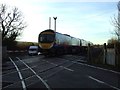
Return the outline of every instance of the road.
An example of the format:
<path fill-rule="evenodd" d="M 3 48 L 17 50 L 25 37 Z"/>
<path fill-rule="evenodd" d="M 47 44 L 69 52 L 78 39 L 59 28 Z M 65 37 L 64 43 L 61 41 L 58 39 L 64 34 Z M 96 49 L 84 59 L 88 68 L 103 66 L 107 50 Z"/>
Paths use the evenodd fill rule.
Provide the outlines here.
<path fill-rule="evenodd" d="M 43 55 L 35 56 L 31 56 L 25 55 L 27 56 L 19 55 L 9 56 L 9 61 L 3 64 L 2 80 L 3 88 L 1 89 L 5 90 L 9 90 L 11 88 L 15 88 L 23 90 L 28 90 L 32 88 L 45 88 L 49 90 L 51 90 L 54 88 L 98 88 L 103 88 L 107 89 L 108 88 L 114 90 L 120 90 L 120 72 L 118 72 L 101 68 L 99 67 L 92 66 L 87 64 L 86 58 L 82 56 L 71 55 L 67 55 L 54 57 L 44 57 Z"/>

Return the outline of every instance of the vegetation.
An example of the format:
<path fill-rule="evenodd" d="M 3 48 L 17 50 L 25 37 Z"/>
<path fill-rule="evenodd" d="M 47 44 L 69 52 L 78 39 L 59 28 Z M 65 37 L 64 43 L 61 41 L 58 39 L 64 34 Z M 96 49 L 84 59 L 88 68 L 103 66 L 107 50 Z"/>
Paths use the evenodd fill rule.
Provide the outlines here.
<path fill-rule="evenodd" d="M 22 51 L 28 50 L 29 46 L 33 45 L 37 46 L 36 45 L 38 46 L 38 43 L 34 42 L 24 42 L 20 41 L 16 41 L 15 40 L 16 44 L 14 47 L 12 46 L 6 49 L 8 50 L 12 50 L 13 51 L 18 50 L 19 51 L 24 50 Z"/>
<path fill-rule="evenodd" d="M 112 38 L 108 40 L 107 45 L 108 43 L 107 47 L 110 48 L 114 48 L 114 45 L 119 41 L 115 38 Z"/>
<path fill-rule="evenodd" d="M 19 10 L 19 9 L 15 7 L 13 8 L 8 7 L 7 5 L 1 4 L 0 7 L 0 30 L 2 33 L 2 44 L 3 46 L 7 46 L 9 48 L 15 47 L 14 46 L 18 43 L 15 41 L 18 36 L 20 36 L 23 30 L 26 26 L 26 25 L 23 19 L 24 19 L 22 14 Z"/>
<path fill-rule="evenodd" d="M 18 50 L 27 50 L 29 46 L 34 45 L 35 45 L 35 46 L 39 44 L 35 42 L 18 42 L 16 46 L 17 47 L 13 49 Z"/>

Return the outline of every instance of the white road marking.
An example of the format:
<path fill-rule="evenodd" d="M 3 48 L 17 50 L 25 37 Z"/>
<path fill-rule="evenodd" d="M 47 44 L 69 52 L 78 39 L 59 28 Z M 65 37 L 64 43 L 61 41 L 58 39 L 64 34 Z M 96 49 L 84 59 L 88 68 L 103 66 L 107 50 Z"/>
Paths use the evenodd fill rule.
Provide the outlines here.
<path fill-rule="evenodd" d="M 63 66 L 60 66 L 60 67 L 65 69 L 69 71 L 75 71 L 71 69 Z"/>
<path fill-rule="evenodd" d="M 14 73 L 18 72 L 16 71 L 11 71 L 11 72 L 0 75 L 0 76 L 4 76 Z M 23 68 L 25 69 L 20 69 L 23 70 L 27 70 L 29 68 Z M 36 66 L 32 66 L 31 68 L 37 67 L 37 64 Z"/>
<path fill-rule="evenodd" d="M 120 74 L 120 72 L 115 71 L 102 68 L 93 66 L 91 65 L 86 64 L 78 62 L 72 61 L 74 63 L 87 66 L 94 68 L 99 69 L 106 71 L 112 72 L 113 73 Z"/>
<path fill-rule="evenodd" d="M 106 69 L 99 67 L 94 66 L 83 63 L 78 62 L 74 61 L 71 61 L 71 62 L 82 65 L 88 66 L 93 68 L 100 69 L 106 71 L 112 72 L 113 73 L 120 74 L 120 72 L 115 71 Z M 66 60 L 68 59 L 65 59 L 61 58 L 61 59 Z M 69 61 L 70 60 L 68 60 L 68 61 Z"/>
<path fill-rule="evenodd" d="M 22 77 L 22 75 L 19 69 L 12 59 L 9 57 L 9 58 L 14 65 L 16 69 L 21 80 L 22 85 L 23 89 L 23 90 L 27 90 L 26 89 L 25 83 Z"/>
<path fill-rule="evenodd" d="M 99 83 L 105 84 L 106 85 L 117 90 L 120 90 L 120 88 L 115 87 L 109 84 L 97 79 L 91 76 L 88 76 L 89 78 Z"/>
<path fill-rule="evenodd" d="M 71 69 L 60 65 L 60 66 L 57 64 L 47 61 L 45 61 L 53 65 L 58 66 L 65 69 L 69 71 L 75 71 Z"/>
<path fill-rule="evenodd" d="M 49 86 L 38 74 L 30 67 L 24 62 L 19 58 L 17 56 L 16 58 L 26 65 L 35 75 L 39 78 L 46 87 L 47 88 L 49 89 L 47 90 L 51 90 Z"/>
<path fill-rule="evenodd" d="M 77 60 L 79 63 L 79 61 L 82 62 L 88 62 L 84 60 L 79 59 L 81 60 Z"/>

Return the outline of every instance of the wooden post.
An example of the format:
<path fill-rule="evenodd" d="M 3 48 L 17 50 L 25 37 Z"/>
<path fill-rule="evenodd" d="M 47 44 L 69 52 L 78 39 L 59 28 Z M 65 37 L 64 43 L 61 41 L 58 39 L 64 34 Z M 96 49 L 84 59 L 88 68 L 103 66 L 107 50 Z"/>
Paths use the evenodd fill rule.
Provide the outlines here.
<path fill-rule="evenodd" d="M 119 56 L 120 58 L 119 54 L 120 56 L 119 49 L 119 43 L 115 43 L 114 45 L 115 53 L 115 65 L 119 71 L 120 69 L 120 61 L 118 60 L 120 60 Z"/>
<path fill-rule="evenodd" d="M 106 64 L 106 61 L 107 57 L 106 59 L 107 55 L 107 47 L 105 42 L 104 44 L 104 59 L 103 63 Z"/>
<path fill-rule="evenodd" d="M 117 66 L 117 44 L 115 42 L 114 46 L 115 54 L 115 66 Z"/>
<path fill-rule="evenodd" d="M 2 33 L 0 29 L 0 75 L 2 75 Z M 2 82 L 0 85 L 0 89 L 2 90 Z M 0 80 L 2 80 L 2 76 L 0 76 Z"/>
<path fill-rule="evenodd" d="M 91 58 L 90 47 L 90 43 L 88 43 L 88 62 L 92 63 L 91 62 Z"/>

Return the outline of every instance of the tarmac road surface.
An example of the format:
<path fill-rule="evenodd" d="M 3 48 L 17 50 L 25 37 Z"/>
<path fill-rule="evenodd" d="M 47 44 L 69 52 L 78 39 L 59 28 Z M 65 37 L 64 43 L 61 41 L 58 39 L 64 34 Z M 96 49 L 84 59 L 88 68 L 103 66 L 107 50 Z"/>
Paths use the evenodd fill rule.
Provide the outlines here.
<path fill-rule="evenodd" d="M 19 89 L 28 90 L 32 88 L 42 88 L 50 90 L 54 88 L 97 88 L 103 88 L 107 89 L 108 88 L 114 90 L 120 90 L 120 72 L 118 72 L 97 67 L 90 65 L 88 65 L 85 57 L 81 56 L 70 55 L 66 55 L 58 57 L 45 57 L 41 55 L 37 56 L 24 56 L 20 55 L 22 56 L 11 56 L 9 57 L 9 61 L 3 64 L 2 81 L 3 90 L 7 90 L 10 88 L 15 88 Z"/>

